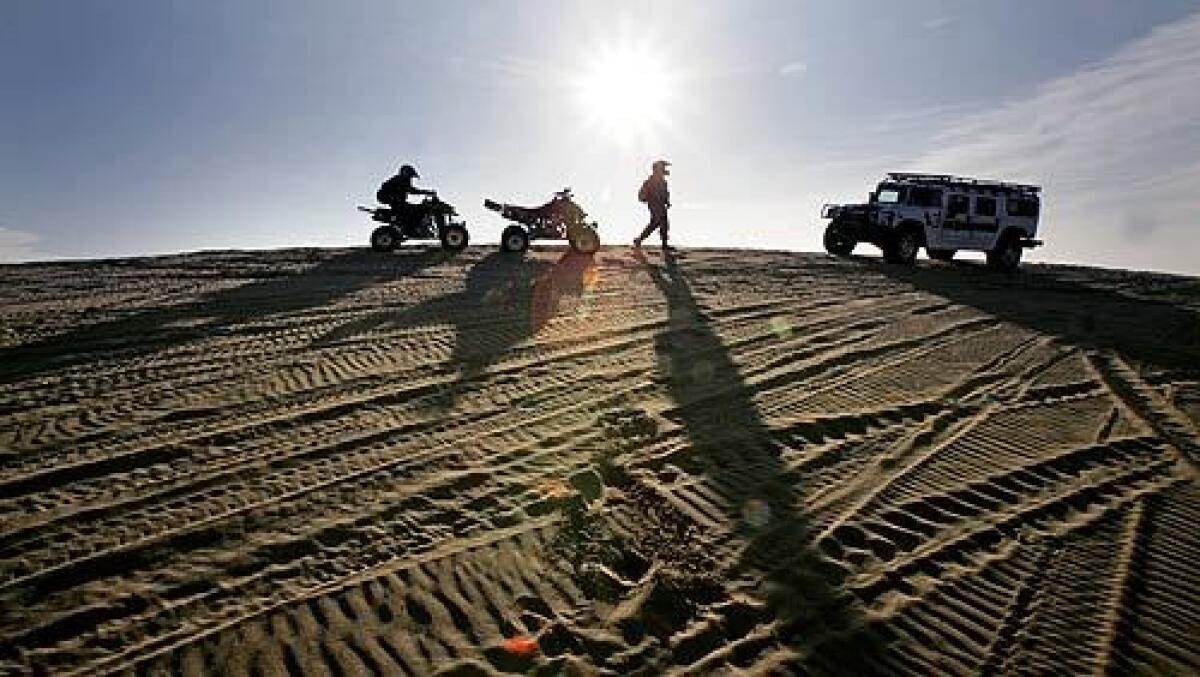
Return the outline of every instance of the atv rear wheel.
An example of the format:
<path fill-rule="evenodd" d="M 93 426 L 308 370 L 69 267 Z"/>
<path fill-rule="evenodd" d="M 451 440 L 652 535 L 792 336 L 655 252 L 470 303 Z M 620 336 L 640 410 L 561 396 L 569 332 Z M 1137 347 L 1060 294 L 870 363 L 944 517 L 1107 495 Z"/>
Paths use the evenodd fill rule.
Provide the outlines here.
<path fill-rule="evenodd" d="M 950 249 L 929 249 L 927 252 L 930 258 L 941 261 L 951 261 L 958 250 Z"/>
<path fill-rule="evenodd" d="M 580 227 L 573 235 L 569 242 L 571 248 L 578 253 L 591 254 L 595 253 L 600 248 L 600 241 L 597 233 L 591 227 Z"/>
<path fill-rule="evenodd" d="M 391 225 L 386 225 L 376 228 L 373 232 L 370 239 L 371 246 L 374 251 L 381 252 L 391 252 L 396 250 L 400 245 L 403 239 L 398 229 Z"/>
<path fill-rule="evenodd" d="M 450 224 L 441 229 L 440 240 L 443 248 L 449 251 L 461 251 L 467 246 L 469 239 L 468 232 L 464 225 L 456 224 Z"/>
<path fill-rule="evenodd" d="M 500 244 L 502 251 L 511 252 L 522 252 L 529 248 L 529 236 L 526 230 L 519 226 L 509 226 L 502 232 Z"/>
<path fill-rule="evenodd" d="M 850 237 L 842 227 L 834 223 L 830 223 L 825 230 L 823 240 L 825 249 L 832 255 L 841 257 L 850 255 L 855 247 L 857 243 L 854 239 Z"/>

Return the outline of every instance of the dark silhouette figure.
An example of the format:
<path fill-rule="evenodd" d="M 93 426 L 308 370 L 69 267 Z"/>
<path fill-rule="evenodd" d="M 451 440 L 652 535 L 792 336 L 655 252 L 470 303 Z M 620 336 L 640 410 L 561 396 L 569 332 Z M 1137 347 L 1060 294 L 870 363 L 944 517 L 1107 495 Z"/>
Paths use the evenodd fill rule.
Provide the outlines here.
<path fill-rule="evenodd" d="M 675 414 L 688 439 L 691 453 L 671 461 L 692 475 L 708 477 L 745 517 L 743 532 L 749 542 L 731 575 L 749 571 L 765 575 L 771 609 L 781 623 L 780 638 L 809 650 L 805 671 L 862 674 L 874 671 L 868 657 L 878 654 L 880 639 L 867 629 L 849 594 L 840 589 L 844 573 L 820 558 L 810 544 L 804 517 L 797 507 L 802 499 L 796 493 L 797 479 L 789 475 L 769 437 L 768 430 L 714 325 L 695 298 L 687 278 L 671 250 L 666 251 L 662 268 L 649 263 L 640 252 L 634 252 L 668 302 L 668 328 L 657 336 L 655 344 L 659 368 L 677 408 Z"/>
<path fill-rule="evenodd" d="M 416 195 L 435 196 L 437 191 L 417 188 L 413 185 L 413 180 L 420 177 L 416 169 L 412 165 L 406 164 L 399 169 L 398 174 L 386 180 L 377 192 L 377 200 L 381 203 L 402 214 L 411 211 L 412 206 L 408 201 L 408 195 Z"/>
<path fill-rule="evenodd" d="M 668 247 L 669 227 L 668 210 L 671 206 L 669 190 L 666 178 L 669 174 L 669 162 L 665 160 L 656 160 L 652 166 L 652 174 L 643 183 L 639 191 L 639 200 L 647 205 L 650 215 L 650 221 L 633 243 L 635 247 L 640 247 L 643 241 L 658 229 L 664 250 Z"/>

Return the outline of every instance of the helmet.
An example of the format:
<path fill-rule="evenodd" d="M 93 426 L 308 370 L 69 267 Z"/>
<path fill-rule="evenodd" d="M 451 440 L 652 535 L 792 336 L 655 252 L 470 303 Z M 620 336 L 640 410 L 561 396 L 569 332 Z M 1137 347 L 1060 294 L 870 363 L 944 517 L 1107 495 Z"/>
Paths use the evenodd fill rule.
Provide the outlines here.
<path fill-rule="evenodd" d="M 664 174 L 669 174 L 667 167 L 671 165 L 671 162 L 661 159 L 655 161 L 652 165 L 652 170 L 656 172 L 660 171 Z"/>
<path fill-rule="evenodd" d="M 401 176 L 411 178 L 420 178 L 418 172 L 412 165 L 406 164 L 400 168 L 399 173 Z"/>

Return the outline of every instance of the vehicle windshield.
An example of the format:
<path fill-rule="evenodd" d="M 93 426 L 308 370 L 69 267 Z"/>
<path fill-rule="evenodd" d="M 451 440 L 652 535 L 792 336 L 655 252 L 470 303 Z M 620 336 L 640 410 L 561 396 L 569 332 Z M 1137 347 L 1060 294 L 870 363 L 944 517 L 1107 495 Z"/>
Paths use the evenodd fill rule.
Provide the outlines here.
<path fill-rule="evenodd" d="M 899 189 L 893 186 L 881 186 L 877 192 L 876 202 L 882 204 L 892 204 L 900 202 L 900 193 Z"/>

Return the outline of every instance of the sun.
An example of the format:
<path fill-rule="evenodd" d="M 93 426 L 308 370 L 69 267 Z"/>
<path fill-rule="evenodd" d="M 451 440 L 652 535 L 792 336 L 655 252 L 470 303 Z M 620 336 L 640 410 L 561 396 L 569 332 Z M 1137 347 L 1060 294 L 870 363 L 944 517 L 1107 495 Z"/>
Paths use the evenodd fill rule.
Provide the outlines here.
<path fill-rule="evenodd" d="M 575 83 L 577 99 L 588 125 L 602 130 L 612 137 L 622 141 L 651 136 L 670 127 L 670 109 L 676 93 L 677 78 L 658 54 L 646 47 L 625 45 L 602 49 L 585 64 Z"/>

